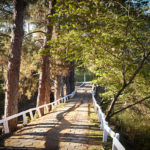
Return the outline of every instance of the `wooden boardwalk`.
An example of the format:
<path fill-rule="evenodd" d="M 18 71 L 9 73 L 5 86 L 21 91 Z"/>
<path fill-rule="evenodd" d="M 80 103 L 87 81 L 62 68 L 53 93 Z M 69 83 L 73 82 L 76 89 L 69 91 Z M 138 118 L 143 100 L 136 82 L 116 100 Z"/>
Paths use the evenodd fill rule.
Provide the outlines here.
<path fill-rule="evenodd" d="M 3 145 L 0 149 L 6 149 L 31 150 L 45 149 L 50 150 L 86 150 L 90 149 L 91 145 L 92 145 L 90 137 L 88 135 L 89 130 L 90 122 L 88 118 L 89 106 L 89 104 L 91 100 L 91 87 L 87 86 L 78 89 L 77 93 L 74 98 L 70 100 L 67 104 L 62 104 L 53 110 L 53 111 L 46 115 L 30 123 L 25 127 L 21 129 L 16 132 L 11 136 L 4 141 Z M 101 145 L 98 144 L 98 149 L 100 150 L 101 149 Z"/>

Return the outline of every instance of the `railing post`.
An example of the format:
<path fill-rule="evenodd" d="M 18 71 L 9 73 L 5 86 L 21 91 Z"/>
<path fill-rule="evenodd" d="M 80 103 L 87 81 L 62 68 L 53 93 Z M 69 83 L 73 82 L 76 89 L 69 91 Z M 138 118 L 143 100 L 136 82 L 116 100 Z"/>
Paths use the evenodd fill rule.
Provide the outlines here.
<path fill-rule="evenodd" d="M 30 111 L 30 116 L 31 120 L 34 120 L 33 114 L 31 109 Z"/>
<path fill-rule="evenodd" d="M 49 113 L 49 109 L 47 105 L 46 106 L 47 113 Z"/>
<path fill-rule="evenodd" d="M 66 101 L 68 101 L 68 96 L 66 96 Z"/>
<path fill-rule="evenodd" d="M 64 103 L 66 103 L 66 97 L 64 97 Z"/>
<path fill-rule="evenodd" d="M 23 121 L 24 125 L 27 125 L 27 121 L 26 114 L 25 112 L 23 115 Z"/>
<path fill-rule="evenodd" d="M 5 120 L 3 124 L 4 126 L 4 130 L 5 134 L 9 133 L 9 129 L 8 122 L 6 119 L 6 122 Z"/>
<path fill-rule="evenodd" d="M 94 101 L 94 109 L 96 112 L 96 107 L 95 100 Z"/>
<path fill-rule="evenodd" d="M 40 118 L 42 116 L 39 108 L 37 108 L 37 111 Z"/>
<path fill-rule="evenodd" d="M 105 114 L 102 113 L 101 116 L 101 125 L 100 129 L 103 130 L 104 130 L 105 117 Z"/>
<path fill-rule="evenodd" d="M 100 109 L 98 107 L 98 118 L 99 122 L 101 122 L 101 118 Z"/>
<path fill-rule="evenodd" d="M 51 112 L 53 109 L 53 102 L 51 105 Z"/>
<path fill-rule="evenodd" d="M 104 122 L 104 127 L 103 138 L 103 142 L 107 142 L 107 134 L 108 134 L 105 128 L 107 125 L 108 127 L 108 122 Z"/>
<path fill-rule="evenodd" d="M 114 138 L 118 139 L 118 141 L 120 137 L 119 133 L 116 133 L 115 137 L 113 138 L 112 150 L 118 150 L 115 145 L 114 140 Z"/>
<path fill-rule="evenodd" d="M 49 112 L 48 107 L 49 106 L 45 105 L 44 110 L 44 114 L 47 114 Z"/>
<path fill-rule="evenodd" d="M 120 136 L 119 133 L 116 133 L 115 137 L 119 140 Z"/>

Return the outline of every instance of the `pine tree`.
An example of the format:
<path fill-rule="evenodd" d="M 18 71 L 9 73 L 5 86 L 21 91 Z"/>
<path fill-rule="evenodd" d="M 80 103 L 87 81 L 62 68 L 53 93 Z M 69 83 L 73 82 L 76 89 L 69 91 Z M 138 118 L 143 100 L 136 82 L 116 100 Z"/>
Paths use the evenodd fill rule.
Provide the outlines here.
<path fill-rule="evenodd" d="M 44 49 L 43 54 L 41 60 L 41 70 L 39 82 L 38 96 L 37 101 L 37 106 L 44 105 L 42 104 L 49 103 L 50 101 L 50 64 L 49 57 L 50 59 L 49 52 L 47 52 L 47 50 L 49 47 L 47 43 L 50 39 L 51 41 L 53 30 L 53 24 L 50 23 L 52 23 L 50 18 L 51 17 L 49 16 L 54 14 L 54 8 L 56 1 L 57 0 L 51 0 L 53 1 L 49 1 L 48 6 L 49 12 L 46 17 L 45 28 L 46 36 L 44 40 L 43 51 Z M 43 109 L 42 111 L 42 115 L 44 113 Z"/>
<path fill-rule="evenodd" d="M 5 117 L 11 116 L 12 115 L 18 113 L 18 97 L 19 79 L 19 74 L 20 68 L 21 58 L 22 42 L 24 33 L 23 30 L 23 25 L 24 7 L 24 0 L 14 0 L 13 2 L 14 8 L 14 12 L 13 10 L 14 16 L 14 21 L 13 32 L 11 42 L 10 53 L 8 65 L 7 80 L 6 87 L 5 106 Z M 9 121 L 9 125 L 10 131 L 14 131 L 16 129 L 17 125 L 17 118 L 14 119 Z"/>

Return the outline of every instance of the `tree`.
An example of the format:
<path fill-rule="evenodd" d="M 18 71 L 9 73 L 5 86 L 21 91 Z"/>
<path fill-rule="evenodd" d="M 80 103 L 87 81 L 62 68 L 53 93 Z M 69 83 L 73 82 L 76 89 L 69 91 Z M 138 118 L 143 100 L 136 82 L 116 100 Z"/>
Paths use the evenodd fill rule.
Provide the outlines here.
<path fill-rule="evenodd" d="M 49 47 L 47 43 L 50 39 L 51 41 L 53 28 L 52 19 L 51 21 L 50 16 L 54 14 L 54 6 L 56 2 L 56 0 L 51 0 L 53 1 L 49 1 L 49 12 L 46 17 L 45 28 L 46 38 L 45 36 L 43 48 L 43 53 L 41 59 L 41 71 L 39 81 L 38 97 L 37 100 L 37 106 L 44 105 L 42 104 L 49 103 L 50 101 L 50 67 L 49 56 L 49 52 L 47 50 Z M 42 111 L 42 115 L 44 113 L 43 109 Z"/>
<path fill-rule="evenodd" d="M 12 115 L 18 113 L 18 98 L 19 80 L 19 74 L 20 68 L 21 58 L 22 42 L 24 33 L 23 29 L 23 25 L 24 7 L 24 0 L 14 0 L 13 2 L 14 8 L 14 12 L 13 10 L 14 16 L 14 23 L 12 36 L 11 41 L 10 53 L 8 65 L 7 80 L 6 87 L 5 106 L 5 117 L 11 116 Z M 9 125 L 10 131 L 14 131 L 16 129 L 17 125 L 17 118 L 14 119 L 9 121 Z"/>
<path fill-rule="evenodd" d="M 72 63 L 74 62 L 70 63 L 70 67 L 68 71 L 68 73 L 66 77 L 66 93 L 69 94 L 73 92 L 75 88 L 75 81 L 74 77 L 75 71 L 74 63 Z"/>
<path fill-rule="evenodd" d="M 114 110 L 116 102 L 120 99 L 125 101 L 130 98 L 131 99 L 135 99 L 138 95 L 142 100 L 138 101 L 140 102 L 149 98 L 149 89 L 147 81 L 149 76 L 149 71 L 145 72 L 143 69 L 148 67 L 150 54 L 149 49 L 149 16 L 144 13 L 147 3 L 146 1 L 116 1 L 85 1 L 72 1 L 68 1 L 58 9 L 58 15 L 60 22 L 60 32 L 61 34 L 57 43 L 55 47 L 60 47 L 60 49 L 68 50 L 65 56 L 68 60 L 78 62 L 84 57 L 84 61 L 90 65 L 92 65 L 88 68 L 95 72 L 96 78 L 94 82 L 95 83 L 105 87 L 106 91 L 105 93 L 101 95 L 104 98 L 110 98 L 112 102 L 111 103 L 106 119 L 108 120 L 115 114 Z M 118 109 L 117 112 L 121 112 Z M 84 50 L 84 55 L 82 54 Z"/>

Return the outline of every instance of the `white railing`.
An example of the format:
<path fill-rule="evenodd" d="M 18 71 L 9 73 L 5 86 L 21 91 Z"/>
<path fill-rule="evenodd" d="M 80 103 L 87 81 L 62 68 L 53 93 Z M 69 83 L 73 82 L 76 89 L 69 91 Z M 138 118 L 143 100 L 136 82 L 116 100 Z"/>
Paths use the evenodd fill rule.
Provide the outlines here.
<path fill-rule="evenodd" d="M 95 112 L 97 113 L 99 121 L 101 124 L 101 125 L 100 129 L 103 130 L 103 142 L 107 142 L 107 138 L 108 134 L 109 134 L 113 141 L 112 146 L 112 150 L 125 150 L 124 146 L 120 143 L 119 138 L 119 133 L 115 133 L 109 126 L 107 121 L 106 123 L 105 116 L 104 112 L 103 114 L 101 107 L 97 104 L 97 102 L 94 96 L 94 91 L 92 87 L 92 98 Z"/>
<path fill-rule="evenodd" d="M 83 84 L 88 83 L 92 83 L 89 81 L 85 81 L 87 82 L 75 82 L 81 84 L 82 83 Z M 81 86 L 81 85 L 80 84 L 80 86 Z"/>
<path fill-rule="evenodd" d="M 68 101 L 68 99 L 73 97 L 75 95 L 76 91 L 77 90 L 73 91 L 71 94 L 64 96 L 64 97 L 57 100 L 51 103 L 42 105 L 38 107 L 29 109 L 25 111 L 21 112 L 17 114 L 15 114 L 11 116 L 5 118 L 1 120 L 0 119 L 0 124 L 3 124 L 4 129 L 4 133 L 6 134 L 10 132 L 9 131 L 8 121 L 12 119 L 16 118 L 20 116 L 23 116 L 23 121 L 24 125 L 27 125 L 27 121 L 26 114 L 29 113 L 30 115 L 31 120 L 34 120 L 33 113 L 33 111 L 37 111 L 39 117 L 43 116 L 41 114 L 41 113 L 40 109 L 43 108 L 44 108 L 44 113 L 47 111 L 48 114 L 49 110 L 48 106 L 51 106 L 51 110 L 54 108 L 52 107 L 58 105 L 62 102 L 63 103 L 64 101 L 64 103 Z"/>

